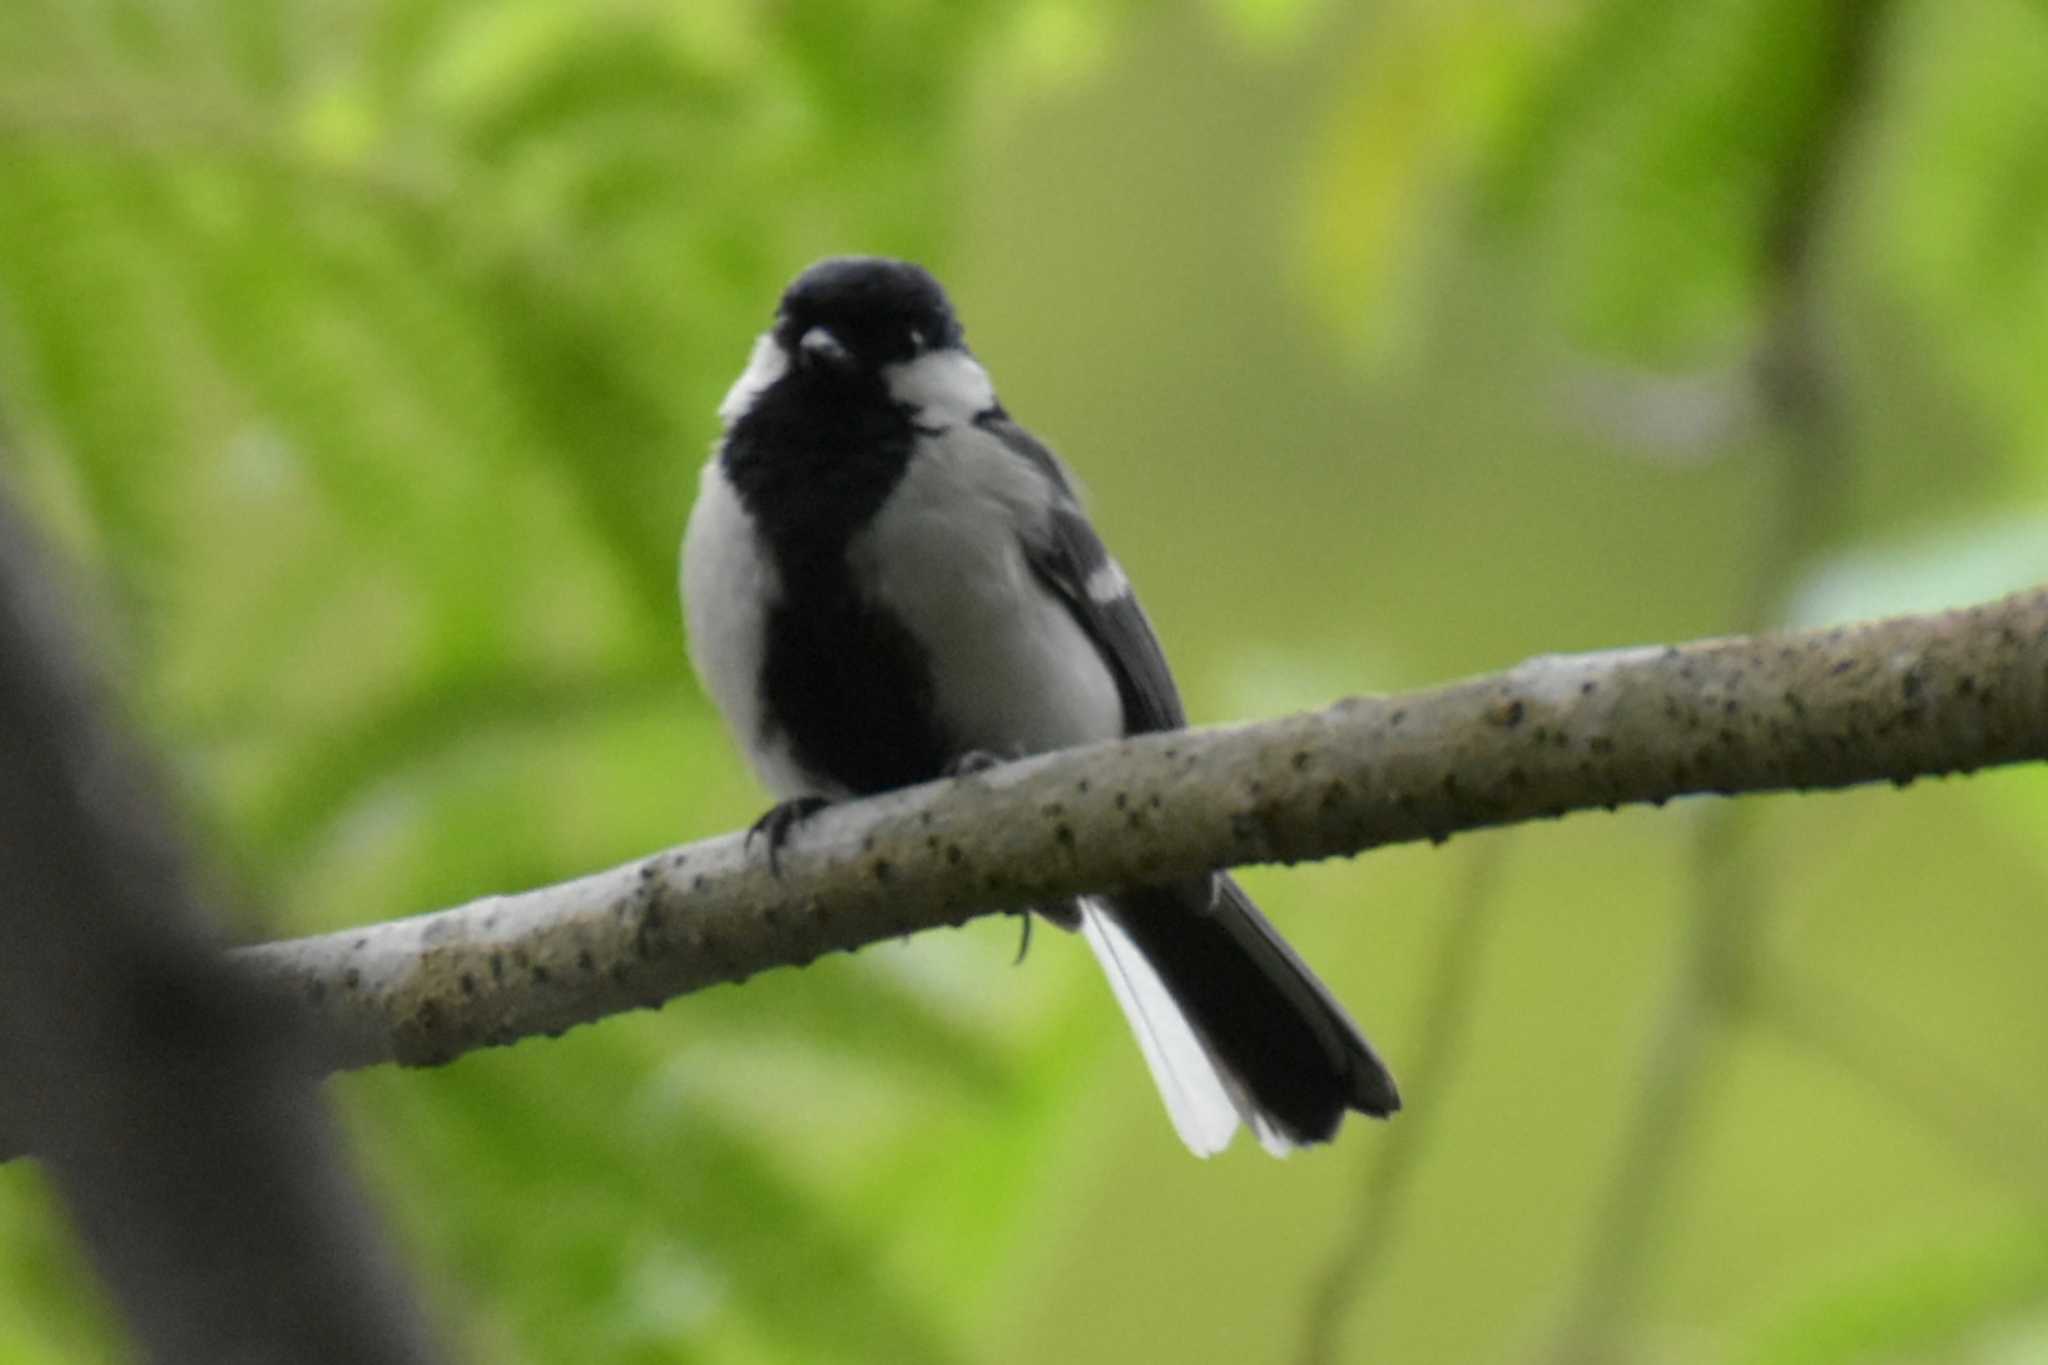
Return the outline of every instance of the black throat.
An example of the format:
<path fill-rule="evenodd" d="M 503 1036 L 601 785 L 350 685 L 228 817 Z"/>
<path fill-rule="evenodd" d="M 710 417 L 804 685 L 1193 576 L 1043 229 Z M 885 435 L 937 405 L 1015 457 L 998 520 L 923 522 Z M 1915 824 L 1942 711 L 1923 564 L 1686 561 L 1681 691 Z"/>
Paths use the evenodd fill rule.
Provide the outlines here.
<path fill-rule="evenodd" d="M 764 739 L 784 738 L 800 766 L 860 794 L 891 789 L 940 776 L 954 753 L 935 716 L 930 661 L 898 618 L 865 594 L 847 564 L 847 546 L 875 517 L 908 468 L 917 436 L 910 410 L 891 400 L 878 377 L 795 373 L 766 390 L 734 424 L 721 449 L 721 464 L 779 571 L 781 593 L 766 615 L 762 673 Z"/>

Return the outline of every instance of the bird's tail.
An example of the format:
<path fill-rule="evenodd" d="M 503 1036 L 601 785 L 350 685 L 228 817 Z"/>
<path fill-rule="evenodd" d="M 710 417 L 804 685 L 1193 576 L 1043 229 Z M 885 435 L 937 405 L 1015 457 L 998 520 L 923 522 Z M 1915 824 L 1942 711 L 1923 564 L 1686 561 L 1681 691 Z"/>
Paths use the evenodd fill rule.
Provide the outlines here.
<path fill-rule="evenodd" d="M 1082 926 L 1132 1027 L 1177 1131 L 1196 1155 L 1209 1156 L 1227 1146 L 1240 1121 L 1249 1125 L 1267 1150 L 1277 1155 L 1332 1138 L 1347 1109 L 1383 1118 L 1401 1107 L 1389 1070 L 1328 991 L 1274 929 L 1234 880 L 1220 875 L 1211 881 L 1124 892 L 1083 901 Z"/>

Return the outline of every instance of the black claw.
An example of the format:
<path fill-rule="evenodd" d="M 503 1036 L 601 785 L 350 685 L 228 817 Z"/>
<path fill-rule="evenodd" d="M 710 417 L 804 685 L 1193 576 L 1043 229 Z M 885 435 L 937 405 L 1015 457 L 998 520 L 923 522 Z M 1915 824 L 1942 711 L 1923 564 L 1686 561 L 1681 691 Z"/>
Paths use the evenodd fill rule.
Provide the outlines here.
<path fill-rule="evenodd" d="M 1013 965 L 1021 965 L 1025 960 L 1031 944 L 1034 913 L 1029 910 L 1018 912 L 1021 923 L 1021 932 L 1018 950 Z"/>
<path fill-rule="evenodd" d="M 1000 757 L 990 752 L 981 750 L 969 750 L 959 755 L 947 764 L 944 775 L 950 778 L 969 776 L 983 772 L 1000 765 L 1003 761 Z"/>
<path fill-rule="evenodd" d="M 799 824 L 831 803 L 826 797 L 804 796 L 783 801 L 773 806 L 754 822 L 745 836 L 745 846 L 750 847 L 757 836 L 766 840 L 768 862 L 772 875 L 780 876 L 779 855 L 781 848 Z"/>

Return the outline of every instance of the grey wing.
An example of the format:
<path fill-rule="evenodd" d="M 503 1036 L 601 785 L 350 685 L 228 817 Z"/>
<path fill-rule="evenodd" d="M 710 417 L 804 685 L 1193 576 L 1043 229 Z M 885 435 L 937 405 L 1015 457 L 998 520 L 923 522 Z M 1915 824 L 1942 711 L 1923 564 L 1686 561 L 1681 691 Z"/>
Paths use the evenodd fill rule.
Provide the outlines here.
<path fill-rule="evenodd" d="M 1082 512 L 1073 485 L 1053 453 L 997 408 L 977 417 L 975 424 L 1003 443 L 1011 452 L 1041 469 L 1060 493 L 1044 525 L 1025 537 L 1024 549 L 1030 569 L 1064 604 L 1110 668 L 1118 687 L 1128 735 L 1183 727 L 1187 719 L 1160 645 L 1124 574 Z"/>

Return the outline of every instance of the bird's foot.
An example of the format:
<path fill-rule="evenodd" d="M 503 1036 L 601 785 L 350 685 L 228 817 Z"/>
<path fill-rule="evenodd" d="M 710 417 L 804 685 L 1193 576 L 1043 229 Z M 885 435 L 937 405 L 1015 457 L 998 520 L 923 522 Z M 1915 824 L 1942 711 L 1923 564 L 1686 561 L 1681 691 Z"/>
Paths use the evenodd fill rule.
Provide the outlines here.
<path fill-rule="evenodd" d="M 1001 765 L 1005 760 L 993 753 L 982 750 L 969 750 L 957 756 L 946 767 L 944 775 L 949 778 L 961 778 L 976 775 Z M 1021 965 L 1025 960 L 1031 947 L 1034 916 L 1042 911 L 1028 908 L 1016 912 L 1020 921 L 1020 941 L 1014 964 Z M 1048 917 L 1059 921 L 1059 916 L 1052 915 Z"/>
<path fill-rule="evenodd" d="M 772 875 L 780 877 L 779 855 L 781 848 L 799 824 L 831 803 L 826 797 L 805 796 L 782 801 L 773 806 L 754 822 L 746 834 L 744 845 L 750 848 L 757 836 L 765 840 L 769 867 Z"/>

